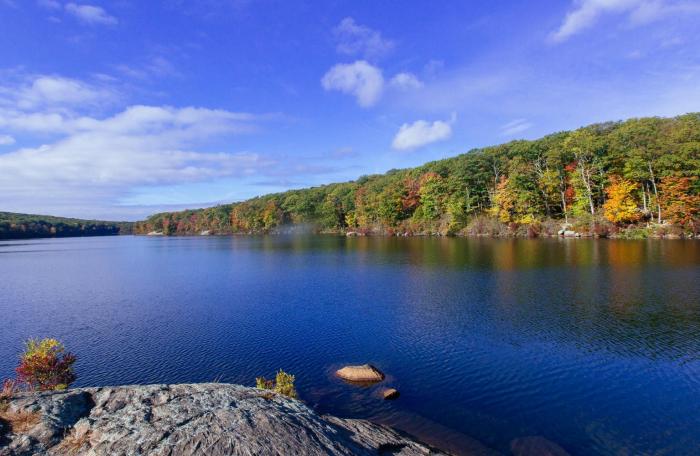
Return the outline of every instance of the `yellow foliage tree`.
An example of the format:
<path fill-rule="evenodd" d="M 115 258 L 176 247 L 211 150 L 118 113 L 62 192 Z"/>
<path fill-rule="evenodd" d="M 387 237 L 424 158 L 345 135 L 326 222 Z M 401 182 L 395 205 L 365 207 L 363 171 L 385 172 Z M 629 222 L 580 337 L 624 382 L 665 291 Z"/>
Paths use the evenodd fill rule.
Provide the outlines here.
<path fill-rule="evenodd" d="M 612 176 L 610 180 L 610 184 L 605 190 L 607 197 L 603 207 L 605 218 L 609 221 L 617 224 L 621 223 L 632 222 L 640 218 L 639 208 L 632 194 L 637 190 L 637 184 L 617 176 Z"/>
<path fill-rule="evenodd" d="M 501 176 L 501 179 L 496 188 L 493 198 L 493 204 L 489 210 L 492 215 L 498 218 L 499 221 L 506 223 L 514 221 L 514 215 L 516 211 L 516 197 L 509 185 L 509 181 L 505 176 Z"/>

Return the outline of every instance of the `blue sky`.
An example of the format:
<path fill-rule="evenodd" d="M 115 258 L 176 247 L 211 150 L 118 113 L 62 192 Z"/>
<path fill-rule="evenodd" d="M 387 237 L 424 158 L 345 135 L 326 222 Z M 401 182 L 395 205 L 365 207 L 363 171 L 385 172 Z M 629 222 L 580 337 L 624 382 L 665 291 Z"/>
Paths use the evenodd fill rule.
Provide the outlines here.
<path fill-rule="evenodd" d="M 398 1 L 116 0 L 112 1 L 0 0 L 0 210 L 110 219 L 139 219 L 156 211 L 231 202 L 266 193 L 345 180 L 455 155 L 478 147 L 575 128 L 593 122 L 651 115 L 670 116 L 700 109 L 700 0 L 450 1 Z"/>

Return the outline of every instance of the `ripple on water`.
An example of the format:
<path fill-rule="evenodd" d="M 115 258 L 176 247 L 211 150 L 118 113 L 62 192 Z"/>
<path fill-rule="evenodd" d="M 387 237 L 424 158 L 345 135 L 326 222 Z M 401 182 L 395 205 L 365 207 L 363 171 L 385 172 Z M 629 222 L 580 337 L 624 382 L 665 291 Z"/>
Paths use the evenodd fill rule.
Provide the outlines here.
<path fill-rule="evenodd" d="M 700 282 L 700 242 L 661 243 L 580 240 L 575 242 L 448 239 L 248 238 L 244 237 L 160 238 L 115 237 L 11 242 L 0 243 L 0 313 L 6 322 L 0 334 L 0 377 L 11 375 L 22 340 L 32 336 L 59 336 L 78 356 L 79 385 L 209 381 L 216 379 L 253 386 L 256 376 L 272 377 L 278 368 L 295 374 L 301 397 L 322 413 L 374 419 L 414 433 L 425 440 L 459 452 L 483 444 L 507 454 L 512 438 L 541 434 L 574 454 L 700 454 Z M 345 384 L 332 374 L 340 365 L 371 362 L 388 374 L 384 383 L 363 389 Z M 402 392 L 397 401 L 382 401 L 378 391 L 388 385 Z"/>

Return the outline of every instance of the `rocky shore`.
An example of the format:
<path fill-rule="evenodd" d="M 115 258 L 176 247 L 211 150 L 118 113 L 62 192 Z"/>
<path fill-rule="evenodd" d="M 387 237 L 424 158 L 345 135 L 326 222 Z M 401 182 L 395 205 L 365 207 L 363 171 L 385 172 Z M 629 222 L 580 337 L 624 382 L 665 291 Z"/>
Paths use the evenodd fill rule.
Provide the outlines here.
<path fill-rule="evenodd" d="M 299 401 L 257 389 L 231 384 L 208 383 L 202 384 L 154 385 L 70 389 L 62 392 L 24 393 L 16 395 L 0 409 L 0 456 L 44 454 L 55 455 L 253 455 L 436 455 L 445 454 L 388 427 L 361 420 L 321 416 Z"/>

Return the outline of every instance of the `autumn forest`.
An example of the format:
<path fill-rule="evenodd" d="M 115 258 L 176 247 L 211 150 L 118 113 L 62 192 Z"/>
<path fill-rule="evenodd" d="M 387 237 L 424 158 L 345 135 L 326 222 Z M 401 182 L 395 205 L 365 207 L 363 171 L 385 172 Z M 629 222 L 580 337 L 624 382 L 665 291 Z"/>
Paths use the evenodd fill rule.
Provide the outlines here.
<path fill-rule="evenodd" d="M 685 237 L 697 235 L 700 225 L 700 114 L 693 113 L 671 118 L 644 118 L 595 124 L 574 131 L 555 133 L 533 141 L 519 140 L 496 146 L 473 150 L 452 158 L 431 162 L 417 168 L 392 170 L 382 175 L 363 176 L 354 181 L 267 195 L 236 203 L 203 209 L 157 214 L 135 225 L 134 232 L 170 235 L 284 232 L 302 226 L 320 232 L 363 234 L 534 236 L 555 235 L 563 229 L 585 236 L 616 237 Z"/>

